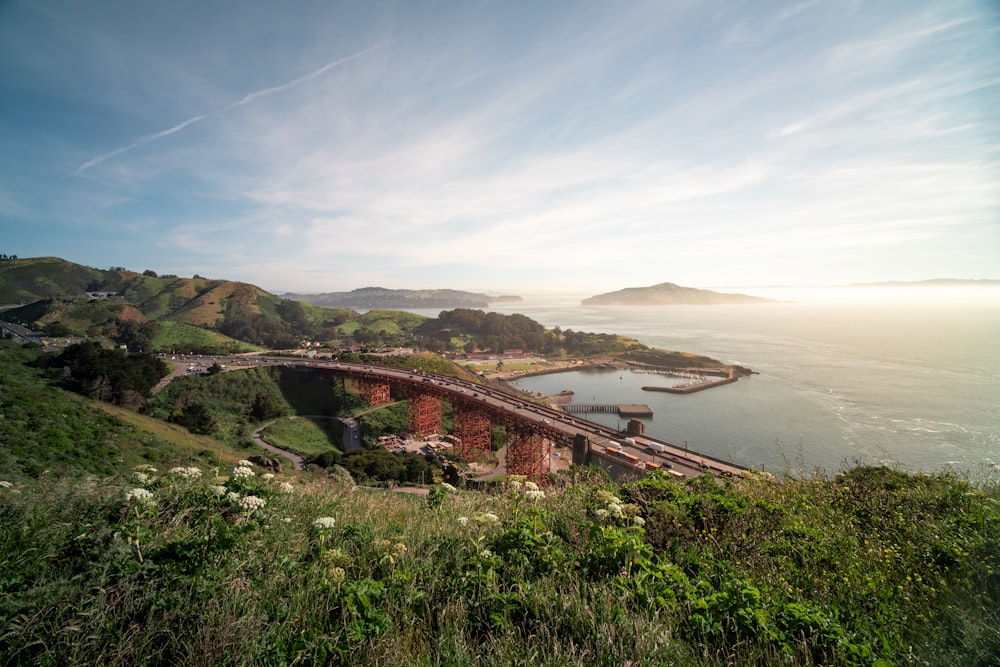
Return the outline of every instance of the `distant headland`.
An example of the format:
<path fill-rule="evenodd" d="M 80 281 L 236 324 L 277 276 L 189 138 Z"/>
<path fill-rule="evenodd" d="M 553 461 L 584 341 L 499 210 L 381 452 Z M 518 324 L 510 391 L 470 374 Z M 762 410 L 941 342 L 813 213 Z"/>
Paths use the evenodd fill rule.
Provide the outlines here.
<path fill-rule="evenodd" d="M 452 308 L 483 308 L 493 303 L 522 301 L 522 297 L 513 295 L 492 296 L 485 294 L 449 289 L 428 289 L 422 290 L 400 289 L 390 289 L 379 287 L 365 287 L 346 292 L 332 292 L 313 294 L 285 293 L 282 298 L 306 302 L 316 306 L 358 309 Z"/>

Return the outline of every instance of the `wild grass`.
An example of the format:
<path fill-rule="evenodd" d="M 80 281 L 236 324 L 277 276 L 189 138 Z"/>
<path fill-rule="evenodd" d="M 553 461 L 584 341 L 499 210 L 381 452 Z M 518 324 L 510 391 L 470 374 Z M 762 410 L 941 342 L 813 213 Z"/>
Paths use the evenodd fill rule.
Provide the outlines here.
<path fill-rule="evenodd" d="M 573 484 L 558 482 L 541 493 L 515 482 L 492 493 L 435 489 L 426 497 L 317 482 L 268 479 L 229 470 L 202 470 L 200 477 L 162 471 L 73 481 L 47 480 L 0 487 L 0 664 L 288 665 L 293 664 L 479 665 L 952 664 L 989 665 L 1000 655 L 998 572 L 1000 548 L 1000 490 L 995 482 L 977 488 L 955 474 L 909 475 L 882 468 L 856 468 L 831 479 L 775 481 L 755 475 L 725 481 L 706 477 L 682 485 L 657 475 L 625 486 L 577 475 Z"/>
<path fill-rule="evenodd" d="M 341 424 L 333 418 L 312 416 L 302 417 L 293 416 L 279 419 L 265 429 L 261 435 L 267 443 L 306 457 L 314 457 L 325 452 L 339 451 L 343 428 Z"/>

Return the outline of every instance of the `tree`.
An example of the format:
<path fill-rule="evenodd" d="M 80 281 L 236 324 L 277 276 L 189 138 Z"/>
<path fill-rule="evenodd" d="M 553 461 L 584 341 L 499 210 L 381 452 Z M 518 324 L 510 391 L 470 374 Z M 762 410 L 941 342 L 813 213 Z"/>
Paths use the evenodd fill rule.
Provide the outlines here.
<path fill-rule="evenodd" d="M 200 434 L 208 434 L 215 430 L 217 423 L 215 419 L 207 408 L 202 403 L 194 403 L 185 407 L 182 411 L 171 416 L 171 421 L 185 427 L 193 433 Z"/>

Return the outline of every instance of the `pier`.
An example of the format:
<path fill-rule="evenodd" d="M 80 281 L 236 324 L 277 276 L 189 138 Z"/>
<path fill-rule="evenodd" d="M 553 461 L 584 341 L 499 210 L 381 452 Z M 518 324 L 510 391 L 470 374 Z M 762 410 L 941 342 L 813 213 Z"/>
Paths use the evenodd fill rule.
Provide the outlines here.
<path fill-rule="evenodd" d="M 616 413 L 622 417 L 653 418 L 653 411 L 648 405 L 634 404 L 589 404 L 569 403 L 561 406 L 565 411 L 575 413 L 586 413 L 590 412 L 607 413 Z"/>

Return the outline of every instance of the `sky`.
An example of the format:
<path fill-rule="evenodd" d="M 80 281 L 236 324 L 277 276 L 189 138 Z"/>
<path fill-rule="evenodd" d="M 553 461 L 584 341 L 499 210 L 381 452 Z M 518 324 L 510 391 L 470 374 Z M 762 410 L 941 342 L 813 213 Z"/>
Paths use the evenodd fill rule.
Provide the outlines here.
<path fill-rule="evenodd" d="M 1 0 L 0 5 L 0 254 L 60 257 L 80 264 L 248 281 L 275 293 L 340 291 L 362 287 L 471 289 L 502 293 L 598 292 L 668 282 L 691 286 L 829 285 L 938 278 L 1000 278 L 1000 3 L 990 0 L 872 0 L 434 1 L 338 2 Z"/>

